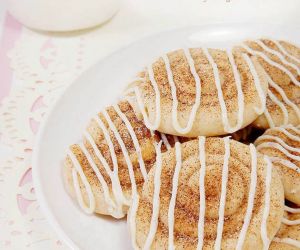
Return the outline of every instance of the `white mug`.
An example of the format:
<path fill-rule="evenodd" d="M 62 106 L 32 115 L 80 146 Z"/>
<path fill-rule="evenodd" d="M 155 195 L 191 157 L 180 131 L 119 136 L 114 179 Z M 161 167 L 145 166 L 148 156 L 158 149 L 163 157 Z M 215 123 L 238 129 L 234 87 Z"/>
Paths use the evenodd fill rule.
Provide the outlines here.
<path fill-rule="evenodd" d="M 103 23 L 113 16 L 119 8 L 120 2 L 119 0 L 8 0 L 8 8 L 10 12 L 15 18 L 26 26 L 35 29 L 49 31 L 67 31 L 84 29 L 90 27 Z"/>

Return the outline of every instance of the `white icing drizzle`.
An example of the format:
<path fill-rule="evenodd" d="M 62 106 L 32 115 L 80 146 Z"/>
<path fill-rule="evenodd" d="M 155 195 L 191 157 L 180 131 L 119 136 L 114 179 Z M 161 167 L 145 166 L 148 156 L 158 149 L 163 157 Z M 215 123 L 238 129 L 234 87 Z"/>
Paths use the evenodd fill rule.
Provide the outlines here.
<path fill-rule="evenodd" d="M 201 97 L 201 82 L 199 76 L 196 71 L 194 64 L 194 60 L 193 60 L 189 50 L 185 49 L 183 50 L 192 74 L 195 81 L 196 87 L 196 93 L 195 102 L 191 110 L 191 113 L 188 120 L 186 127 L 182 128 L 179 124 L 177 114 L 178 116 L 178 103 L 176 87 L 175 83 L 169 60 L 167 55 L 162 55 L 163 61 L 164 61 L 167 73 L 168 81 L 171 88 L 172 100 L 173 98 L 172 107 L 172 124 L 176 131 L 180 133 L 184 134 L 188 133 L 192 129 L 193 123 L 195 119 L 196 113 L 200 105 Z"/>
<path fill-rule="evenodd" d="M 222 171 L 222 180 L 221 193 L 219 211 L 219 216 L 217 228 L 217 235 L 214 247 L 216 249 L 214 250 L 221 249 L 221 245 L 223 229 L 224 221 L 224 214 L 225 210 L 226 198 L 227 185 L 229 168 L 230 148 L 230 137 L 225 137 L 224 140 L 224 145 L 225 149 L 224 160 Z"/>
<path fill-rule="evenodd" d="M 104 194 L 104 198 L 108 205 L 108 210 L 110 214 L 117 218 L 124 217 L 123 206 L 125 205 L 130 206 L 131 201 L 126 199 L 122 190 L 118 173 L 118 162 L 113 143 L 108 130 L 97 114 L 94 119 L 94 120 L 100 128 L 107 143 L 113 165 L 113 171 L 111 170 L 109 165 L 96 144 L 95 139 L 90 135 L 88 131 L 84 131 L 84 136 L 86 140 L 92 148 L 95 155 L 104 168 L 111 181 L 113 199 L 110 195 L 108 185 L 99 170 L 96 163 L 93 158 L 88 149 L 82 142 L 79 146 L 82 152 L 87 159 L 90 166 L 95 173 L 103 189 Z M 74 167 L 72 171 L 73 184 L 78 202 L 80 206 L 85 212 L 90 213 L 94 212 L 95 208 L 95 198 L 89 183 L 83 172 L 82 167 L 79 163 L 75 155 L 69 149 L 69 155 Z M 137 187 L 136 185 L 133 167 L 130 157 L 124 142 L 120 134 L 105 109 L 102 113 L 104 115 L 109 127 L 112 131 L 120 146 L 127 165 L 131 183 L 132 195 L 132 201 L 138 201 Z M 125 114 L 120 109 L 116 103 L 113 107 L 126 126 L 132 140 L 137 153 L 139 163 L 141 172 L 145 180 L 147 180 L 147 174 L 139 142 L 133 128 Z M 79 174 L 89 198 L 89 208 L 84 203 L 78 180 L 77 174 Z M 130 209 L 132 210 L 137 209 L 137 205 Z M 133 217 L 136 213 L 132 213 Z M 166 144 L 169 142 L 166 139 Z"/>
<path fill-rule="evenodd" d="M 261 114 L 265 111 L 266 103 L 266 97 L 263 89 L 261 85 L 260 79 L 258 75 L 254 65 L 252 61 L 248 55 L 246 54 L 242 54 L 243 57 L 247 64 L 254 79 L 254 83 L 261 103 L 261 107 L 259 108 L 256 107 L 255 110 L 257 114 Z"/>
<path fill-rule="evenodd" d="M 250 222 L 252 215 L 256 190 L 257 182 L 257 152 L 255 146 L 252 144 L 250 144 L 251 164 L 251 179 L 249 193 L 247 207 L 243 225 L 241 230 L 240 233 L 236 247 L 236 250 L 240 250 L 242 249 L 245 238 Z"/>
<path fill-rule="evenodd" d="M 147 180 L 147 170 L 146 170 L 144 161 L 142 155 L 141 149 L 139 143 L 139 142 L 132 126 L 125 114 L 122 112 L 117 104 L 116 103 L 113 107 L 119 116 L 125 124 L 129 132 L 135 148 L 137 153 L 141 172 L 145 181 Z"/>
<path fill-rule="evenodd" d="M 68 156 L 69 156 L 73 164 L 72 175 L 73 179 L 73 183 L 77 199 L 80 206 L 86 213 L 90 214 L 94 211 L 96 206 L 95 201 L 95 199 L 90 185 L 81 167 L 81 166 L 73 152 L 70 149 L 68 152 Z M 89 206 L 87 207 L 84 202 L 83 199 L 82 194 L 78 180 L 78 173 L 82 181 L 88 196 L 89 200 Z"/>
<path fill-rule="evenodd" d="M 232 52 L 230 49 L 225 51 L 231 66 L 237 91 L 238 106 L 237 119 L 235 126 L 231 126 L 229 122 L 228 114 L 222 90 L 218 67 L 213 58 L 210 54 L 207 48 L 202 48 L 202 50 L 212 67 L 220 105 L 222 121 L 224 127 L 224 131 L 228 133 L 232 133 L 238 130 L 242 127 L 243 123 L 245 104 L 240 75 Z M 176 85 L 174 81 L 174 78 L 169 59 L 167 54 L 162 55 L 166 70 L 169 86 L 170 84 L 172 99 L 172 125 L 176 132 L 182 134 L 186 134 L 190 132 L 193 126 L 196 116 L 196 115 L 201 103 L 201 80 L 196 70 L 194 61 L 192 57 L 189 49 L 183 49 L 184 53 L 196 86 L 195 85 L 196 93 L 195 102 L 191 110 L 187 123 L 185 127 L 181 127 L 178 121 L 178 102 Z M 154 125 L 149 123 L 149 118 L 145 109 L 139 88 L 135 86 L 135 92 L 139 108 L 144 118 L 146 126 L 150 129 L 155 130 L 159 127 L 161 119 L 160 94 L 158 85 L 155 79 L 152 67 L 148 67 L 149 78 L 155 93 L 155 108 L 156 112 Z M 249 66 L 250 72 L 253 76 L 255 85 L 261 104 L 261 108 L 255 108 L 255 110 L 258 114 L 262 114 L 265 109 L 266 97 L 261 85 L 259 76 L 250 58 L 246 54 L 242 54 Z"/>
<path fill-rule="evenodd" d="M 288 206 L 285 205 L 284 207 L 285 211 L 289 212 L 290 213 L 300 213 L 300 208 L 292 208 Z"/>
<path fill-rule="evenodd" d="M 281 96 L 284 102 L 293 109 L 296 114 L 299 121 L 300 121 L 300 110 L 298 106 L 289 99 L 286 95 L 284 91 L 279 85 L 274 82 L 268 74 L 266 74 L 267 79 L 270 86 L 274 88 Z"/>
<path fill-rule="evenodd" d="M 129 209 L 127 217 L 130 231 L 132 246 L 133 244 L 134 249 L 139 249 L 136 242 L 136 214 L 138 209 L 139 203 L 139 197 L 138 195 L 132 198 L 132 204 L 130 208 Z"/>
<path fill-rule="evenodd" d="M 168 150 L 172 147 L 171 146 L 165 134 L 161 133 L 161 138 L 163 142 L 167 148 Z"/>
<path fill-rule="evenodd" d="M 210 65 L 212 66 L 214 77 L 215 84 L 217 89 L 218 97 L 221 109 L 221 112 L 222 120 L 225 132 L 231 133 L 236 131 L 231 128 L 231 127 L 228 120 L 228 113 L 227 109 L 223 96 L 221 85 L 220 77 L 218 67 L 213 58 L 209 52 L 207 48 L 202 48 L 202 50 L 208 60 Z"/>
<path fill-rule="evenodd" d="M 262 218 L 261 229 L 261 236 L 263 243 L 264 249 L 268 249 L 270 243 L 270 239 L 268 238 L 267 231 L 267 220 L 269 215 L 270 205 L 270 191 L 272 176 L 272 164 L 270 160 L 267 156 L 264 156 L 264 159 L 267 165 L 266 169 L 265 192 L 265 205 Z"/>
<path fill-rule="evenodd" d="M 110 155 L 112 160 L 113 166 L 113 170 L 114 178 L 110 178 L 115 181 L 112 182 L 118 191 L 118 193 L 121 193 L 122 195 L 122 203 L 128 205 L 130 204 L 130 200 L 129 202 L 125 197 L 123 193 L 118 174 L 118 168 L 117 155 L 116 157 L 114 146 L 110 137 L 110 135 L 107 129 L 97 114 L 94 118 L 97 124 L 100 128 L 109 147 Z M 105 167 L 105 163 L 103 166 Z"/>
<path fill-rule="evenodd" d="M 299 161 L 300 161 L 300 156 L 296 156 L 288 152 L 284 147 L 277 143 L 273 142 L 266 142 L 262 143 L 257 146 L 257 150 L 259 150 L 263 148 L 270 148 L 268 147 L 274 148 L 280 151 L 288 157 L 294 160 Z"/>
<path fill-rule="evenodd" d="M 112 172 L 106 160 L 98 148 L 94 140 L 91 135 L 87 132 L 85 130 L 84 135 L 84 136 L 89 143 L 91 145 L 93 149 L 95 154 L 100 161 L 104 168 L 106 172 L 109 176 L 111 180 L 112 184 L 112 191 L 114 195 L 114 197 L 119 208 L 120 209 L 122 209 L 123 202 L 125 198 L 124 198 L 121 186 L 117 175 L 116 177 L 113 171 Z M 107 182 L 102 183 L 102 182 L 98 176 L 98 178 L 104 190 L 104 194 L 105 194 L 105 190 L 107 186 Z M 101 174 L 100 171 L 99 174 Z"/>
<path fill-rule="evenodd" d="M 271 59 L 261 51 L 254 50 L 245 44 L 243 44 L 242 47 L 252 54 L 256 54 L 263 58 L 266 62 L 275 67 L 281 70 L 288 75 L 293 82 L 296 86 L 300 86 L 300 83 L 294 76 L 290 71 L 280 64 L 276 62 Z M 270 85 L 271 86 L 276 89 L 276 90 L 281 96 L 284 102 L 294 110 L 299 120 L 300 120 L 300 110 L 298 106 L 287 97 L 283 89 L 279 85 L 275 83 L 267 72 L 264 72 Z M 300 71 L 298 66 L 286 60 L 282 54 L 277 51 L 272 49 L 267 46 L 260 40 L 254 41 L 263 49 L 268 52 L 278 57 L 282 63 L 288 65 L 297 71 L 298 75 L 300 75 Z M 288 123 L 289 114 L 284 104 L 273 94 L 272 95 L 269 89 L 268 93 L 270 98 L 273 102 L 279 106 L 283 113 L 284 117 L 284 125 Z M 265 114 L 267 120 L 270 127 L 274 127 L 275 125 L 270 114 L 267 109 L 264 114 Z M 276 43 L 277 47 L 282 51 L 283 50 L 279 48 L 280 44 Z M 276 41 L 271 41 L 274 42 Z"/>
<path fill-rule="evenodd" d="M 300 137 L 298 136 L 296 136 L 289 132 L 286 128 L 293 130 L 295 132 L 297 132 L 296 129 L 291 126 L 288 125 L 284 127 L 276 127 L 271 129 L 275 131 L 281 132 L 285 135 L 292 140 L 299 142 L 300 142 Z"/>
<path fill-rule="evenodd" d="M 233 133 L 234 132 L 238 130 L 242 127 L 243 123 L 244 109 L 245 104 L 244 103 L 244 95 L 242 89 L 241 81 L 237 66 L 234 60 L 234 58 L 231 50 L 226 50 L 227 55 L 232 68 L 236 85 L 238 96 L 238 117 L 236 126 L 230 129 Z"/>
<path fill-rule="evenodd" d="M 110 193 L 107 184 L 99 170 L 96 164 L 92 158 L 92 157 L 86 147 L 82 144 L 80 144 L 81 151 L 82 151 L 88 161 L 89 165 L 91 166 L 97 177 L 102 187 L 103 187 L 104 195 L 105 200 L 109 206 L 108 208 L 110 213 L 113 214 L 114 214 L 118 217 L 123 217 L 124 215 L 122 208 L 118 208 L 116 212 L 113 211 L 113 209 L 116 209 L 116 205 L 114 201 L 110 198 Z M 116 213 L 117 211 L 117 215 Z"/>
<path fill-rule="evenodd" d="M 282 218 L 282 223 L 286 224 L 287 225 L 299 225 L 300 223 L 300 219 L 294 220 L 290 220 L 286 218 Z"/>
<path fill-rule="evenodd" d="M 157 145 L 156 143 L 156 157 L 157 161 L 154 176 L 154 189 L 152 205 L 152 213 L 149 230 L 143 249 L 150 249 L 156 233 L 158 225 L 158 221 L 160 206 L 160 193 L 162 165 L 161 152 L 161 142 Z M 198 237 L 197 250 L 201 250 L 204 245 L 204 231 L 206 202 L 205 191 L 206 160 L 205 143 L 205 137 L 199 135 L 198 139 L 199 145 L 199 158 L 200 162 L 199 181 L 199 191 L 200 195 L 198 229 Z M 238 239 L 236 249 L 242 249 L 245 238 L 252 217 L 257 183 L 257 152 L 255 147 L 252 143 L 250 146 L 251 162 L 251 177 L 247 207 L 243 225 Z M 226 200 L 227 185 L 229 169 L 230 147 L 230 137 L 223 138 L 225 151 L 222 172 L 222 183 L 219 210 L 219 216 L 217 228 L 217 235 L 214 247 L 216 249 L 221 249 L 222 238 Z M 181 144 L 176 141 L 175 146 L 176 163 L 172 181 L 172 192 L 168 210 L 168 249 L 175 249 L 174 242 L 174 216 L 180 171 L 182 166 Z M 264 206 L 261 225 L 261 237 L 264 245 L 264 249 L 268 249 L 270 242 L 267 233 L 267 221 L 270 209 L 270 193 L 272 174 L 272 164 L 269 158 L 265 155 L 264 159 L 266 163 L 265 196 Z M 130 225 L 135 224 L 135 220 L 130 219 Z M 138 208 L 138 202 L 134 202 L 133 205 Z M 130 231 L 135 234 L 135 228 Z M 134 240 L 134 246 L 136 246 L 135 238 Z M 138 209 L 134 209 L 135 214 Z"/>
<path fill-rule="evenodd" d="M 279 41 L 273 40 L 271 40 L 280 50 L 282 53 L 296 62 L 300 64 L 300 59 L 292 55 L 281 45 Z"/>
<path fill-rule="evenodd" d="M 300 248 L 300 241 L 289 238 L 280 238 L 276 237 L 272 240 L 275 242 L 288 244 L 295 247 Z"/>
<path fill-rule="evenodd" d="M 297 172 L 298 173 L 300 173 L 300 167 L 296 166 L 295 164 L 288 160 L 283 159 L 278 157 L 268 157 L 270 158 L 272 162 L 277 163 L 279 163 Z"/>
<path fill-rule="evenodd" d="M 252 49 L 248 46 L 245 44 L 241 44 L 241 47 L 245 49 L 245 50 L 251 54 L 255 55 L 259 55 L 262 58 L 268 63 L 273 66 L 281 70 L 289 76 L 292 81 L 296 86 L 300 87 L 300 83 L 290 71 L 286 68 L 280 64 L 275 62 L 272 60 L 262 52 L 261 51 L 257 51 Z"/>
<path fill-rule="evenodd" d="M 299 130 L 300 126 L 300 125 L 299 125 L 295 127 L 292 125 L 290 124 L 283 127 L 288 128 L 294 131 L 295 133 L 300 134 L 300 128 Z"/>
<path fill-rule="evenodd" d="M 132 222 L 136 221 L 135 220 L 136 216 L 136 213 L 138 206 L 137 206 L 139 198 L 138 196 L 137 187 L 134 174 L 133 166 L 131 161 L 127 150 L 123 140 L 122 139 L 117 129 L 114 124 L 111 120 L 106 110 L 103 110 L 103 114 L 107 121 L 117 140 L 120 146 L 126 162 L 128 168 L 130 180 L 131 182 L 132 196 L 131 198 L 134 205 L 133 210 L 133 211 L 130 215 L 129 221 Z M 130 227 L 132 234 L 135 233 L 136 227 L 134 222 L 132 225 Z M 132 241 L 136 242 L 135 237 Z"/>
<path fill-rule="evenodd" d="M 181 168 L 182 163 L 181 156 L 181 144 L 178 142 L 175 143 L 176 163 L 175 170 L 174 172 L 172 186 L 172 196 L 171 196 L 169 208 L 168 213 L 168 230 L 169 235 L 168 242 L 168 249 L 171 250 L 175 249 L 174 244 L 174 215 L 178 186 L 179 175 Z"/>
<path fill-rule="evenodd" d="M 275 124 L 267 108 L 266 108 L 264 112 L 264 114 L 270 127 L 270 128 L 274 128 L 275 126 Z"/>
<path fill-rule="evenodd" d="M 151 84 L 154 89 L 155 93 L 155 104 L 156 108 L 155 113 L 156 113 L 155 120 L 154 124 L 151 124 L 149 120 L 148 116 L 145 109 L 143 101 L 142 101 L 140 92 L 138 87 L 135 87 L 135 93 L 137 98 L 137 102 L 140 110 L 143 116 L 145 124 L 149 129 L 153 130 L 157 130 L 160 124 L 161 119 L 160 94 L 159 88 L 157 83 L 155 79 L 153 70 L 152 65 L 151 65 L 147 67 L 148 71 L 149 79 Z"/>
<path fill-rule="evenodd" d="M 298 148 L 292 147 L 287 144 L 280 138 L 276 136 L 270 135 L 263 135 L 259 137 L 256 141 L 257 142 L 264 140 L 273 140 L 277 142 L 282 146 L 288 150 L 295 152 L 296 152 L 300 153 L 300 148 Z"/>
<path fill-rule="evenodd" d="M 143 249 L 148 250 L 151 246 L 156 233 L 158 224 L 158 220 L 160 204 L 160 197 L 161 175 L 162 166 L 161 151 L 161 147 L 162 141 L 160 141 L 156 147 L 156 153 L 157 155 L 156 160 L 156 164 L 154 178 L 154 189 L 153 200 L 152 215 L 151 219 L 149 232 L 144 246 Z"/>
<path fill-rule="evenodd" d="M 126 162 L 128 168 L 130 180 L 131 181 L 132 195 L 133 197 L 137 195 L 137 188 L 135 179 L 134 174 L 134 172 L 131 160 L 130 159 L 129 154 L 125 145 L 117 129 L 114 124 L 111 120 L 106 110 L 102 110 L 104 111 L 102 112 L 107 121 L 115 136 L 120 146 Z"/>
<path fill-rule="evenodd" d="M 282 63 L 287 65 L 294 69 L 294 71 L 295 69 L 300 76 L 300 71 L 297 65 L 286 60 L 282 54 L 277 51 L 272 49 L 264 44 L 261 40 L 255 40 L 256 43 L 266 51 L 276 56 L 280 59 Z"/>
<path fill-rule="evenodd" d="M 287 110 L 284 104 L 269 90 L 268 91 L 268 95 L 270 98 L 275 104 L 279 106 L 279 107 L 282 111 L 283 115 L 283 125 L 287 125 L 289 120 L 289 115 Z"/>
<path fill-rule="evenodd" d="M 206 167 L 206 163 L 205 142 L 205 137 L 201 136 L 199 138 L 198 136 L 199 144 L 199 154 L 200 166 L 199 183 L 199 187 L 200 199 L 199 206 L 200 204 L 199 210 L 198 231 L 198 239 L 197 250 L 201 250 L 203 246 L 204 237 L 204 233 L 205 213 L 206 202 L 205 189 L 205 183 Z"/>

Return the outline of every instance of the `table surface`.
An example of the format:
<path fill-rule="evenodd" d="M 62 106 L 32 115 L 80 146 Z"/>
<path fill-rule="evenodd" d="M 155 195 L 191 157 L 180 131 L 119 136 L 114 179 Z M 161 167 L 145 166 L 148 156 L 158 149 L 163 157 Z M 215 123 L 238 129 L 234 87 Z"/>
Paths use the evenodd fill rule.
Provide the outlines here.
<path fill-rule="evenodd" d="M 27 60 L 27 64 L 38 61 L 37 59 L 42 59 L 41 64 L 46 67 L 52 59 L 53 53 L 58 53 L 53 48 L 53 39 L 56 44 L 64 44 L 59 48 L 61 53 L 65 55 L 65 58 L 61 58 L 63 62 L 70 63 L 67 57 L 72 57 L 74 53 L 72 46 L 78 42 L 82 47 L 81 40 L 87 39 L 90 42 L 85 46 L 95 46 L 86 50 L 92 59 L 88 63 L 84 62 L 86 66 L 91 64 L 117 49 L 142 37 L 159 31 L 192 25 L 196 25 L 214 22 L 222 23 L 239 22 L 263 22 L 285 24 L 300 25 L 300 21 L 298 14 L 300 7 L 300 0 L 233 0 L 229 1 L 223 0 L 189 0 L 185 1 L 179 0 L 122 0 L 121 8 L 119 12 L 111 21 L 104 25 L 88 31 L 67 33 L 64 34 L 38 33 L 29 30 L 18 23 L 11 16 L 7 14 L 7 7 L 6 0 L 0 0 L 0 107 L 4 97 L 7 97 L 13 87 L 21 87 L 28 83 L 24 80 L 20 79 L 19 75 L 18 66 L 14 64 L 14 69 L 10 68 L 11 60 L 16 58 L 8 58 L 7 54 L 16 46 L 16 41 L 19 41 L 18 47 L 28 48 L 28 51 L 23 50 L 25 56 L 33 56 Z M 13 153 L 13 149 L 3 144 L 0 130 L 0 164 L 2 159 L 7 158 Z M 34 46 L 30 47 L 26 42 L 39 44 L 43 50 L 43 57 L 39 58 L 34 58 L 38 54 L 30 53 L 34 50 Z M 77 76 L 74 72 L 80 71 L 76 67 L 68 77 L 69 81 Z M 20 183 L 25 183 L 30 182 L 27 179 L 22 176 Z M 9 71 L 11 77 L 6 77 L 5 71 Z M 0 237 L 1 235 L 2 226 L 0 222 Z M 97 49 L 97 54 L 93 53 L 93 49 Z M 1 218 L 1 206 L 0 208 L 0 220 Z M 1 236 L 0 238 L 0 250 L 1 248 Z M 0 182 L 1 180 L 1 170 L 0 172 Z M 35 130 L 33 124 L 32 129 Z"/>

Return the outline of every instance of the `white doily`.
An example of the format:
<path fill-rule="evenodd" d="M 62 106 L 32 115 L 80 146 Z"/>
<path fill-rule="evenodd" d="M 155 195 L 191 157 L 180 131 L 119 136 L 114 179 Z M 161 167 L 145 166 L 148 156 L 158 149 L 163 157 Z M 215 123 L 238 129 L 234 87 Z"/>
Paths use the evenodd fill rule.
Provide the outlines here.
<path fill-rule="evenodd" d="M 22 86 L 15 85 L 11 92 L 10 96 L 3 101 L 0 111 L 0 129 L 1 141 L 12 148 L 12 154 L 0 164 L 0 190 L 6 191 L 0 193 L 0 248 L 21 249 L 27 248 L 34 249 L 62 249 L 66 248 L 58 239 L 42 215 L 35 197 L 31 176 L 31 155 L 35 137 L 39 124 L 48 108 L 68 84 L 97 58 L 89 56 L 88 63 L 85 54 L 85 37 L 79 36 L 71 39 L 53 38 L 24 29 L 21 37 L 14 49 L 10 52 L 11 64 L 17 82 L 22 82 Z"/>
<path fill-rule="evenodd" d="M 0 107 L 0 138 L 1 142 L 11 147 L 11 154 L 0 162 L 0 249 L 22 249 L 26 248 L 35 249 L 65 249 L 66 247 L 57 237 L 39 210 L 38 204 L 35 197 L 31 176 L 31 157 L 36 133 L 45 113 L 50 106 L 65 88 L 69 84 L 80 74 L 94 63 L 117 48 L 143 35 L 140 27 L 124 33 L 122 26 L 115 24 L 118 28 L 111 32 L 109 27 L 65 35 L 59 34 L 45 34 L 36 32 L 23 28 L 21 35 L 14 48 L 9 53 L 10 62 L 14 75 L 14 84 L 10 94 L 2 103 Z M 148 33 L 158 29 L 150 26 Z"/>
<path fill-rule="evenodd" d="M 159 29 L 154 25 L 144 29 L 140 26 L 125 32 L 122 25 L 127 22 L 122 20 L 125 14 L 121 12 L 118 19 L 114 19 L 109 25 L 93 30 L 68 34 L 54 34 L 40 33 L 23 28 L 21 36 L 9 54 L 10 62 L 14 75 L 14 84 L 10 94 L 2 103 L 0 107 L 0 138 L 1 142 L 11 147 L 12 154 L 0 163 L 0 249 L 22 249 L 26 248 L 35 249 L 65 249 L 66 247 L 57 237 L 39 210 L 38 204 L 35 197 L 31 176 L 31 157 L 36 133 L 43 116 L 47 110 L 63 90 L 88 67 L 117 48 L 134 40 L 144 35 L 147 30 L 147 34 Z M 113 30 L 110 26 L 116 26 Z M 160 29 L 165 28 L 162 24 Z"/>

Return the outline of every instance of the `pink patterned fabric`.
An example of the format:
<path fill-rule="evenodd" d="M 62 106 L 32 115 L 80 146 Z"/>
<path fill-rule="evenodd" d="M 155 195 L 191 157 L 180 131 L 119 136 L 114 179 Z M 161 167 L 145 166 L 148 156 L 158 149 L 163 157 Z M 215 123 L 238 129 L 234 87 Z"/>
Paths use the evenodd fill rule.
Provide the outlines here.
<path fill-rule="evenodd" d="M 7 54 L 11 48 L 12 49 L 15 43 L 18 39 L 20 36 L 22 29 L 22 25 L 17 21 L 9 14 L 7 14 L 5 18 L 4 24 L 3 31 L 0 44 L 0 104 L 2 100 L 2 99 L 9 94 L 10 89 L 12 82 L 12 71 L 9 65 L 9 59 L 7 55 Z"/>

